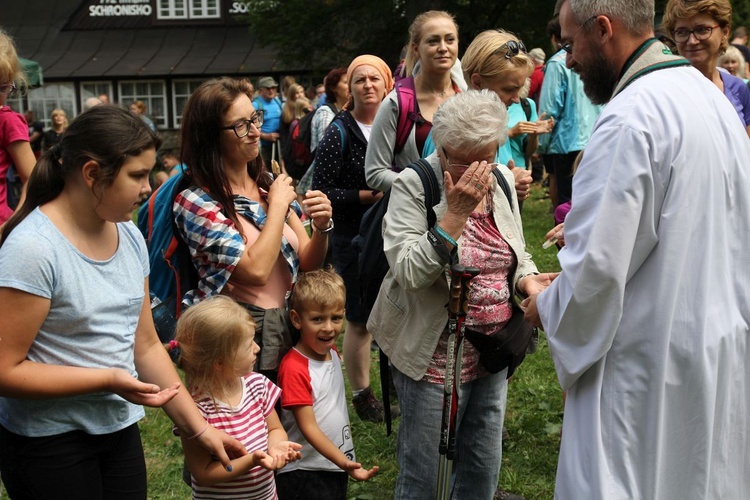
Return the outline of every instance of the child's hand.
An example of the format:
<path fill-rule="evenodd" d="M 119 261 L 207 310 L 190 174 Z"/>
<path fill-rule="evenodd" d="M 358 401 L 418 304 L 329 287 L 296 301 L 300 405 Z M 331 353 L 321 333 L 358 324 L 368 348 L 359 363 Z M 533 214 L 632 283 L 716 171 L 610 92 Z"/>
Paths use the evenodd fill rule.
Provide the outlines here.
<path fill-rule="evenodd" d="M 365 481 L 370 479 L 376 475 L 379 470 L 379 466 L 374 466 L 369 470 L 362 468 L 361 463 L 359 463 L 347 460 L 347 461 L 342 468 L 349 474 L 349 476 L 358 481 Z"/>
<path fill-rule="evenodd" d="M 261 466 L 269 470 L 277 470 L 283 468 L 287 463 L 301 459 L 301 452 L 300 454 L 301 445 L 290 441 L 280 441 L 269 448 L 268 453 L 262 452 L 265 456 L 258 462 Z"/>

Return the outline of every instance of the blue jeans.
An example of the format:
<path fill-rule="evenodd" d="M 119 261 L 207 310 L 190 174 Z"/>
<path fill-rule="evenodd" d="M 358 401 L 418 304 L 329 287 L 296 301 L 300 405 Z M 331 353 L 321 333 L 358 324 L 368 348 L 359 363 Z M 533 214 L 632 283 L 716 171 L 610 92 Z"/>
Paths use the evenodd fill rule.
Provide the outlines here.
<path fill-rule="evenodd" d="M 489 375 L 460 386 L 455 451 L 453 463 L 452 498 L 459 500 L 491 500 L 497 487 L 502 455 L 502 431 L 507 395 L 506 369 L 496 374 Z M 401 419 L 397 440 L 397 454 L 399 471 L 394 498 L 400 500 L 426 499 L 434 500 L 437 489 L 439 455 L 438 451 L 444 386 L 413 380 L 393 367 L 392 372 L 401 411 Z"/>

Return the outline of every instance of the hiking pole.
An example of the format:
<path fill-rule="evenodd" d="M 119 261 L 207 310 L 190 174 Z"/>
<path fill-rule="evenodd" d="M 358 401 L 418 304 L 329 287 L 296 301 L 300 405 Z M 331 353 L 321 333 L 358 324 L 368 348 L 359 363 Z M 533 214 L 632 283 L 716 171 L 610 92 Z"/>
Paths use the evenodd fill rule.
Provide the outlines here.
<path fill-rule="evenodd" d="M 437 500 L 449 500 L 451 493 L 450 485 L 455 444 L 456 422 L 458 407 L 458 389 L 460 384 L 463 344 L 463 340 L 465 329 L 464 321 L 468 310 L 468 282 L 479 273 L 479 269 L 473 268 L 468 268 L 458 265 L 451 265 L 451 281 L 449 289 L 449 320 L 448 324 L 449 332 L 446 357 L 446 368 L 441 426 L 439 449 L 440 458 L 438 472 Z"/>

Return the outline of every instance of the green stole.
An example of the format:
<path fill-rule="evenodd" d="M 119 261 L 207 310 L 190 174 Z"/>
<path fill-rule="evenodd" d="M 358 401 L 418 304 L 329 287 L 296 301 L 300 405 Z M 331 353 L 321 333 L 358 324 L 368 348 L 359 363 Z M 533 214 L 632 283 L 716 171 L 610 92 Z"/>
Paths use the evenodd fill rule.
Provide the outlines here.
<path fill-rule="evenodd" d="M 680 56 L 673 55 L 670 49 L 656 38 L 651 38 L 643 43 L 630 57 L 626 62 L 621 73 L 621 77 L 616 86 L 611 99 L 612 99 L 629 85 L 639 78 L 654 71 L 671 68 L 685 66 L 690 66 L 690 62 Z"/>

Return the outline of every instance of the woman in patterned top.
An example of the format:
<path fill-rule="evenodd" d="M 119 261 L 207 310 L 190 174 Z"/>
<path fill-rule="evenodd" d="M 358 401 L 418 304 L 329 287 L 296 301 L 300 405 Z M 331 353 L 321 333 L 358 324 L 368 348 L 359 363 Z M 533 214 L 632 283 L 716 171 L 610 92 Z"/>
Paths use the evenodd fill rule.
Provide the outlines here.
<path fill-rule="evenodd" d="M 348 68 L 347 75 L 351 97 L 346 109 L 337 115 L 332 125 L 328 127 L 316 153 L 316 166 L 313 179 L 313 188 L 320 190 L 330 198 L 334 208 L 339 215 L 332 239 L 333 259 L 336 270 L 344 279 L 347 291 L 346 317 L 347 321 L 343 344 L 343 355 L 346 360 L 347 374 L 353 393 L 354 407 L 361 419 L 377 422 L 383 421 L 384 413 L 382 403 L 376 400 L 370 388 L 369 377 L 370 353 L 370 335 L 366 328 L 367 314 L 361 304 L 358 271 L 358 255 L 351 245 L 352 240 L 358 233 L 363 213 L 383 195 L 369 188 L 365 179 L 364 162 L 373 121 L 382 101 L 393 86 L 392 74 L 386 63 L 376 56 L 364 55 L 354 59 Z"/>
<path fill-rule="evenodd" d="M 292 179 L 283 173 L 274 178 L 264 169 L 259 153 L 261 115 L 256 112 L 251 102 L 252 93 L 248 82 L 228 78 L 220 78 L 205 82 L 190 97 L 183 113 L 181 158 L 188 166 L 186 177 L 190 185 L 177 195 L 173 209 L 177 227 L 187 243 L 200 278 L 198 288 L 190 291 L 182 299 L 187 307 L 218 293 L 231 296 L 250 310 L 260 333 L 259 368 L 273 380 L 281 358 L 292 345 L 286 311 L 286 298 L 299 272 L 319 267 L 327 252 L 329 230 L 333 228 L 331 206 L 327 197 L 319 191 L 307 191 L 302 205 L 312 221 L 312 238 L 308 235 L 299 218 L 302 213 L 292 186 Z"/>

